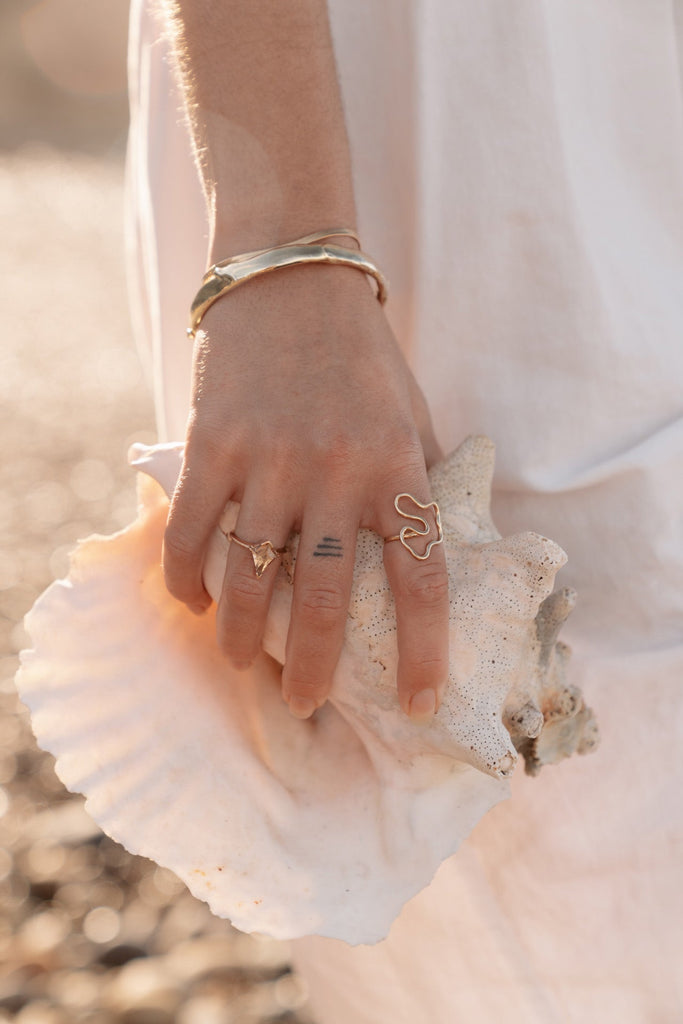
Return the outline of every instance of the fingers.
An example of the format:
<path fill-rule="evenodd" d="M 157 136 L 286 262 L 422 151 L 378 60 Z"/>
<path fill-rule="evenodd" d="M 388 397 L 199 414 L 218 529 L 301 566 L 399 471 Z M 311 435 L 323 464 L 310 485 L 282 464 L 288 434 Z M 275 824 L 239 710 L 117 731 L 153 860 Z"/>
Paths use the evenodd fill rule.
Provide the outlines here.
<path fill-rule="evenodd" d="M 414 419 L 418 431 L 426 465 L 428 469 L 443 459 L 444 454 L 436 438 L 429 410 L 424 396 L 411 372 L 409 376 L 409 387 L 411 399 L 411 406 Z"/>
<path fill-rule="evenodd" d="M 444 453 L 436 438 L 430 421 L 422 433 L 422 441 L 426 466 L 429 470 L 433 466 L 442 461 L 444 457 Z"/>
<path fill-rule="evenodd" d="M 311 515 L 303 521 L 296 565 L 292 615 L 286 650 L 286 659 L 283 677 L 283 695 L 295 717 L 307 718 L 324 703 L 331 689 L 333 676 L 342 648 L 351 590 L 359 516 L 356 510 L 344 507 L 343 500 L 318 500 Z"/>
<path fill-rule="evenodd" d="M 386 542 L 383 559 L 395 601 L 398 645 L 398 697 L 403 711 L 417 722 L 428 722 L 438 709 L 448 678 L 448 577 L 442 545 L 433 545 L 426 560 L 417 559 L 438 536 L 434 508 L 421 509 L 410 495 L 427 505 L 430 497 L 426 474 L 423 470 L 414 476 L 396 510 L 387 496 L 377 520 L 380 535 L 394 538 L 407 525 L 406 547 L 399 539 Z M 343 642 L 352 582 L 359 512 L 337 498 L 325 501 L 318 496 L 304 516 L 297 559 L 292 611 L 283 675 L 283 696 L 295 717 L 307 718 L 327 700 Z M 283 506 L 283 496 L 291 489 L 256 479 L 244 496 L 234 533 L 239 540 L 230 544 L 222 595 L 216 615 L 219 644 L 237 668 L 247 668 L 259 653 L 280 559 L 275 552 L 283 547 L 297 519 L 298 508 Z M 191 572 L 184 570 L 181 555 L 189 561 L 205 542 L 205 533 L 193 519 L 194 504 L 177 499 L 174 525 L 186 546 L 165 548 L 166 570 L 183 594 L 190 594 Z M 218 489 L 216 519 L 225 499 Z"/>
<path fill-rule="evenodd" d="M 190 440 L 187 445 L 182 469 L 171 504 L 164 540 L 162 561 L 166 585 L 172 595 L 198 612 L 207 609 L 211 602 L 202 582 L 204 555 L 210 534 L 218 521 L 240 478 L 240 468 L 233 459 L 230 464 L 233 475 L 228 477 L 212 467 L 225 465 L 226 460 L 218 457 L 206 443 L 196 447 Z"/>
<path fill-rule="evenodd" d="M 397 539 L 385 544 L 384 563 L 395 600 L 398 644 L 398 696 L 403 711 L 416 721 L 429 721 L 437 710 L 448 679 L 448 580 L 443 547 L 434 546 L 425 560 L 416 558 L 436 536 L 434 512 L 415 505 L 409 495 L 428 504 L 429 486 L 423 461 L 409 472 L 393 473 L 391 488 L 399 481 L 406 496 L 396 511 L 386 485 L 373 481 L 372 491 L 383 495 L 368 520 L 368 513 L 345 505 L 351 486 L 327 500 L 318 493 L 308 502 L 285 482 L 250 477 L 249 491 L 244 494 L 235 534 L 246 546 L 230 544 L 223 591 L 216 616 L 219 644 L 238 669 L 249 666 L 260 650 L 280 557 L 276 557 L 257 576 L 254 553 L 248 547 L 270 542 L 255 554 L 268 557 L 283 546 L 304 510 L 283 679 L 283 695 L 296 717 L 307 718 L 327 700 L 343 642 L 352 582 L 357 532 L 361 521 L 385 537 L 395 537 L 407 526 L 407 547 Z M 164 545 L 164 569 L 169 591 L 199 612 L 210 603 L 202 582 L 203 557 L 210 533 L 244 473 L 234 462 L 234 480 L 210 471 L 210 458 L 185 464 L 172 504 Z M 283 497 L 292 494 L 292 504 L 283 507 Z"/>
<path fill-rule="evenodd" d="M 392 514 L 382 514 L 381 525 L 384 537 L 397 536 L 403 527 L 409 527 L 406 542 L 411 551 L 399 540 L 387 541 L 384 548 L 384 564 L 395 600 L 398 644 L 398 689 L 399 701 L 404 712 L 417 721 L 430 721 L 438 707 L 448 680 L 448 578 L 443 545 L 432 546 L 427 559 L 421 560 L 410 553 L 425 554 L 429 543 L 438 537 L 434 508 L 422 509 L 408 498 L 399 500 L 400 510 L 423 518 L 430 531 L 422 536 L 426 527 L 416 519 L 406 518 L 394 509 Z M 430 501 L 427 478 L 425 473 L 405 490 L 425 505 Z"/>
<path fill-rule="evenodd" d="M 230 543 L 222 593 L 217 612 L 217 634 L 220 647 L 238 669 L 250 666 L 261 649 L 265 624 L 280 561 L 278 550 L 284 546 L 294 522 L 294 511 L 283 505 L 283 495 L 287 493 L 287 488 L 256 479 L 245 494 L 234 531 L 234 538 Z M 255 551 L 241 545 L 238 541 L 251 545 Z"/>
<path fill-rule="evenodd" d="M 303 521 L 297 557 L 292 611 L 283 675 L 283 696 L 295 717 L 307 718 L 327 700 L 343 641 L 350 596 L 359 516 L 346 508 L 344 519 L 339 512 L 341 502 L 317 499 L 314 512 Z M 285 543 L 295 519 L 294 510 L 279 509 L 276 501 L 268 502 L 264 496 L 270 493 L 279 497 L 285 490 L 256 482 L 245 495 L 234 534 L 246 547 L 233 540 L 230 545 L 221 600 L 218 607 L 217 627 L 220 646 L 237 668 L 247 668 L 260 650 L 280 557 L 274 557 L 258 577 L 250 545 L 268 559 Z"/>

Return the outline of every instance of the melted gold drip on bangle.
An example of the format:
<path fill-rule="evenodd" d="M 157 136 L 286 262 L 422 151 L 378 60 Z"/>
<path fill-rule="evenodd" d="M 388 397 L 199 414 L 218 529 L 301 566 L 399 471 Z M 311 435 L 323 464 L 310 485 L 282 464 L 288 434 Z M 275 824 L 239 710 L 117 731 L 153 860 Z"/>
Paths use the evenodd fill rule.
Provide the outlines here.
<path fill-rule="evenodd" d="M 360 249 L 361 245 L 358 235 L 350 229 L 344 228 L 332 228 L 319 232 L 315 232 L 297 239 L 261 249 L 246 252 L 213 264 L 205 274 L 203 280 L 207 280 L 216 268 L 225 266 L 258 256 L 293 245 L 305 245 L 324 241 L 331 238 L 340 236 L 354 238 Z"/>

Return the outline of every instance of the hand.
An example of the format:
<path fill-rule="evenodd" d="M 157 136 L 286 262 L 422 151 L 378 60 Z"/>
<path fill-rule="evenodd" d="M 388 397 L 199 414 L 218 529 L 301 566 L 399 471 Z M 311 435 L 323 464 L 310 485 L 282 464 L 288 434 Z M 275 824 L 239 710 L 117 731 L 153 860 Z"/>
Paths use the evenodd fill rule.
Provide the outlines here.
<path fill-rule="evenodd" d="M 327 697 L 342 646 L 359 528 L 370 528 L 383 537 L 397 534 L 405 523 L 394 510 L 394 497 L 404 491 L 424 502 L 431 500 L 426 467 L 440 457 L 423 397 L 406 364 L 384 314 L 364 276 L 352 268 L 301 265 L 251 280 L 212 305 L 197 332 L 192 404 L 183 467 L 171 507 L 164 545 L 164 569 L 169 592 L 198 611 L 211 603 L 201 580 L 207 541 L 229 499 L 242 503 L 234 534 L 251 544 L 266 539 L 281 548 L 293 529 L 301 533 L 295 576 L 292 614 L 283 673 L 283 695 L 294 715 L 307 718 Z M 399 655 L 398 692 L 402 709 L 416 719 L 428 720 L 438 706 L 448 675 L 448 582 L 443 547 L 434 547 L 428 561 L 416 561 L 399 542 L 385 545 L 385 566 L 396 604 Z M 276 561 L 257 579 L 250 551 L 231 543 L 217 616 L 218 642 L 237 668 L 247 668 L 259 651 L 275 577 Z"/>

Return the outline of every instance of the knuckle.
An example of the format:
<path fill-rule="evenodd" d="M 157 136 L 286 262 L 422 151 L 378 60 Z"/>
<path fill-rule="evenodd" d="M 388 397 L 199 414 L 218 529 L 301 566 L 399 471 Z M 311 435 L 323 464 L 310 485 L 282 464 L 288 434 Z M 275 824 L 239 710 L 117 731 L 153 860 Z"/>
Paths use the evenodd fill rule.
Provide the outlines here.
<path fill-rule="evenodd" d="M 331 481 L 348 479 L 349 475 L 357 471 L 358 466 L 363 457 L 362 449 L 355 438 L 347 431 L 331 431 L 325 430 L 320 432 L 315 440 L 313 457 L 315 464 L 324 468 L 325 476 Z"/>
<path fill-rule="evenodd" d="M 417 651 L 409 660 L 410 667 L 412 673 L 417 675 L 421 681 L 434 678 L 438 679 L 442 676 L 448 663 L 447 658 L 434 652 L 421 652 Z"/>
<path fill-rule="evenodd" d="M 286 685 L 287 698 L 290 699 L 294 696 L 312 700 L 317 703 L 321 703 L 325 698 L 329 690 L 329 682 L 319 673 L 314 676 L 308 676 L 305 674 L 297 673 L 295 676 L 287 680 Z"/>
<path fill-rule="evenodd" d="M 228 576 L 227 587 L 230 602 L 238 606 L 251 608 L 263 603 L 264 597 L 262 583 L 254 574 L 252 569 L 237 569 Z"/>
<path fill-rule="evenodd" d="M 421 457 L 422 451 L 421 441 L 414 422 L 412 419 L 405 419 L 394 425 L 392 436 L 392 446 L 397 458 L 409 462 L 413 462 Z"/>
<path fill-rule="evenodd" d="M 196 556 L 196 546 L 188 535 L 177 526 L 170 523 L 165 532 L 163 545 L 164 563 L 170 567 L 190 561 Z"/>
<path fill-rule="evenodd" d="M 384 428 L 378 435 L 390 446 L 395 458 L 404 459 L 409 459 L 415 456 L 421 450 L 420 438 L 413 417 L 409 415 L 396 414 L 391 420 L 385 423 Z"/>
<path fill-rule="evenodd" d="M 234 459 L 239 445 L 239 440 L 234 429 L 228 425 L 195 418 L 188 430 L 188 438 L 186 450 L 186 457 L 188 461 L 195 462 L 199 461 L 207 465 L 224 465 Z"/>
<path fill-rule="evenodd" d="M 183 533 L 168 529 L 164 538 L 162 557 L 162 565 L 166 587 L 172 596 L 183 601 L 190 601 L 199 589 L 196 578 L 195 567 L 198 563 L 197 556 L 197 549 Z"/>
<path fill-rule="evenodd" d="M 300 597 L 299 606 L 302 613 L 308 617 L 324 622 L 335 623 L 345 613 L 347 604 L 346 595 L 342 587 L 331 582 L 306 587 Z"/>
<path fill-rule="evenodd" d="M 435 608 L 447 601 L 449 588 L 448 575 L 445 568 L 435 567 L 410 575 L 404 582 L 403 589 L 406 598 L 426 608 Z"/>
<path fill-rule="evenodd" d="M 337 430 L 326 434 L 322 448 L 322 452 L 326 459 L 334 465 L 346 466 L 353 462 L 361 449 L 358 438 L 347 430 Z"/>
<path fill-rule="evenodd" d="M 412 436 L 405 438 L 401 438 L 397 443 L 394 439 L 390 446 L 380 451 L 385 451 L 381 464 L 378 468 L 377 479 L 381 489 L 393 494 L 400 490 L 406 490 L 415 494 L 415 489 L 422 490 L 421 485 L 414 483 L 424 479 L 426 474 L 425 455 L 421 442 Z M 404 486 L 397 487 L 397 482 L 404 482 Z"/>
<path fill-rule="evenodd" d="M 325 461 L 345 465 L 367 455 L 368 449 L 368 432 L 372 431 L 372 436 L 376 438 L 379 427 L 368 421 L 367 410 L 346 407 L 342 409 L 338 408 L 331 409 L 327 414 L 323 412 L 317 423 L 313 439 L 316 450 Z"/>
<path fill-rule="evenodd" d="M 276 473 L 283 471 L 291 470 L 291 465 L 299 459 L 299 446 L 291 437 L 285 429 L 280 429 L 265 439 L 270 463 Z"/>
<path fill-rule="evenodd" d="M 286 493 L 291 489 L 293 482 L 300 479 L 305 473 L 305 468 L 309 459 L 289 437 L 282 436 L 261 442 L 261 449 L 267 469 L 267 475 L 263 479 L 269 494 L 274 495 Z"/>
<path fill-rule="evenodd" d="M 402 479 L 407 480 L 414 480 L 425 474 L 425 457 L 421 442 L 412 437 L 403 441 L 399 444 L 394 444 L 392 451 L 391 470 L 392 480 Z"/>

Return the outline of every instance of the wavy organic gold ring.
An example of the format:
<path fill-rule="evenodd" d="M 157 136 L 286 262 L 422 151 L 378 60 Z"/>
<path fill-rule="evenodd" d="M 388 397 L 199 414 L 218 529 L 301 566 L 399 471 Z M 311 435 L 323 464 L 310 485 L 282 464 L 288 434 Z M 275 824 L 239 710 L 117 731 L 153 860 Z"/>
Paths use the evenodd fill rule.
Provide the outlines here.
<path fill-rule="evenodd" d="M 286 553 L 286 548 L 277 549 L 268 539 L 254 544 L 247 543 L 239 538 L 231 531 L 227 535 L 229 540 L 250 551 L 252 556 L 256 577 L 260 578 L 269 565 L 277 558 Z"/>
<path fill-rule="evenodd" d="M 422 503 L 406 492 L 402 492 L 395 497 L 394 506 L 399 515 L 421 525 L 418 526 L 404 526 L 398 534 L 384 538 L 385 543 L 399 541 L 410 554 L 417 560 L 427 560 L 433 547 L 443 542 L 443 533 L 439 508 L 436 502 Z M 421 555 L 407 542 L 417 537 L 428 537 L 433 530 L 425 517 L 418 513 L 403 511 L 399 504 L 402 499 L 408 499 L 420 510 L 432 509 L 434 513 L 434 523 L 437 535 L 435 539 L 428 541 L 425 550 Z"/>

